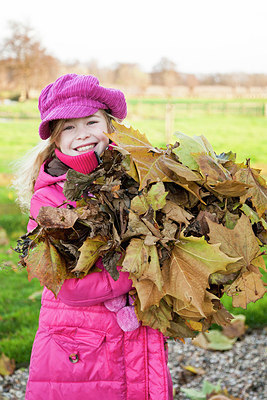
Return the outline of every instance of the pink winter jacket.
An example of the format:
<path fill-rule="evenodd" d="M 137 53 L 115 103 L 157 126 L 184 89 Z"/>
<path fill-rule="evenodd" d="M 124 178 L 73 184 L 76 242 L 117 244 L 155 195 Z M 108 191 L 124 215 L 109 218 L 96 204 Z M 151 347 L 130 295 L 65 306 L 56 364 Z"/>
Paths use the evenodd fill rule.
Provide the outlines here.
<path fill-rule="evenodd" d="M 103 271 L 90 274 L 82 279 L 70 279 L 65 281 L 56 300 L 51 291 L 44 287 L 38 327 L 32 350 L 29 375 L 25 400 L 91 400 L 95 399 L 114 400 L 173 400 L 172 383 L 169 370 L 167 366 L 167 351 L 165 347 L 165 339 L 161 333 L 151 328 L 142 326 L 131 332 L 123 332 L 117 322 L 115 313 L 109 311 L 102 302 L 128 292 L 133 285 L 126 272 L 121 272 L 118 280 L 114 281 L 104 269 Z M 53 177 L 46 173 L 42 165 L 31 202 L 31 216 L 35 219 L 41 206 L 60 206 L 65 200 L 62 187 L 66 176 Z M 28 225 L 28 230 L 33 229 L 37 223 L 31 218 Z"/>

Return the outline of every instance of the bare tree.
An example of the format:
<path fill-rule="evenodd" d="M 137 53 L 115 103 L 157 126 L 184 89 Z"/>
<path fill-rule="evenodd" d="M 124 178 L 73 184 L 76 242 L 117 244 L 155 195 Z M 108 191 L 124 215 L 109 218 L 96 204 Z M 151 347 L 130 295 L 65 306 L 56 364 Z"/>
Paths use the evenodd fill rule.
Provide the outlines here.
<path fill-rule="evenodd" d="M 168 94 L 172 93 L 171 92 L 171 88 L 174 86 L 178 85 L 180 82 L 180 76 L 176 69 L 176 64 L 172 61 L 169 59 L 165 57 L 163 57 L 153 68 L 153 70 L 151 74 L 151 78 L 152 84 L 164 86 L 167 88 Z"/>
<path fill-rule="evenodd" d="M 194 94 L 195 88 L 198 84 L 198 80 L 196 76 L 197 75 L 192 74 L 188 74 L 187 77 L 187 85 L 189 89 L 190 96 L 192 96 L 193 98 Z"/>
<path fill-rule="evenodd" d="M 134 81 L 135 88 L 136 87 L 137 87 L 143 91 L 145 91 L 145 90 L 149 84 L 149 75 L 141 70 L 138 65 L 139 64 L 131 63 L 118 63 L 115 68 L 114 71 L 114 83 L 117 84 L 125 86 L 132 86 Z"/>
<path fill-rule="evenodd" d="M 59 63 L 57 59 L 48 54 L 39 41 L 34 36 L 34 32 L 32 28 L 24 24 L 12 21 L 9 24 L 11 35 L 5 39 L 3 43 L 1 55 L 1 61 L 4 61 L 6 65 L 8 73 L 8 80 L 16 84 L 27 99 L 29 96 L 29 90 L 32 88 L 38 88 L 54 78 L 57 74 Z"/>

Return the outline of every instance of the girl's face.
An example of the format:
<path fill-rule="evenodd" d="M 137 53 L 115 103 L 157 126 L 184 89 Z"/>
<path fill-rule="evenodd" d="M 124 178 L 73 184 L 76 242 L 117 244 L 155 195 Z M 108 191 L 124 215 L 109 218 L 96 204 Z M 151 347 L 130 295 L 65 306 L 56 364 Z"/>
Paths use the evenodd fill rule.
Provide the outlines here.
<path fill-rule="evenodd" d="M 56 144 L 62 153 L 67 155 L 74 156 L 91 151 L 95 151 L 99 155 L 101 155 L 108 145 L 109 140 L 103 132 L 108 132 L 108 128 L 106 119 L 102 111 L 98 110 L 95 114 L 88 117 L 67 120 L 64 124 L 58 139 L 56 140 Z"/>

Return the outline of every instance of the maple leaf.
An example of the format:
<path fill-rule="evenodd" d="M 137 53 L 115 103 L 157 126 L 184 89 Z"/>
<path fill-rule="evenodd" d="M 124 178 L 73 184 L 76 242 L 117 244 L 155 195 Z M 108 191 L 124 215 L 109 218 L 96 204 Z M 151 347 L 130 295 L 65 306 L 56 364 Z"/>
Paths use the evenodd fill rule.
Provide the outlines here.
<path fill-rule="evenodd" d="M 255 223 L 261 222 L 261 223 L 265 230 L 267 230 L 267 223 L 263 218 L 259 218 L 258 214 L 250 207 L 246 204 L 244 203 L 240 208 L 244 213 L 246 215 L 249 217 L 252 224 L 257 224 Z"/>
<path fill-rule="evenodd" d="M 263 177 L 259 175 L 259 170 L 253 169 L 248 164 L 247 168 L 243 168 L 238 171 L 235 176 L 237 180 L 249 185 L 251 187 L 247 191 L 247 193 L 242 196 L 240 200 L 243 204 L 247 198 L 251 198 L 252 203 L 256 210 L 260 218 L 263 216 L 267 208 L 267 188 L 266 183 Z"/>
<path fill-rule="evenodd" d="M 224 217 L 225 224 L 224 224 L 227 228 L 232 229 L 234 228 L 237 222 L 240 217 L 238 214 L 234 214 L 230 212 L 227 210 Z M 212 222 L 217 222 L 218 224 L 219 220 L 215 221 L 211 218 L 207 214 L 208 219 L 210 219 L 214 221 Z"/>
<path fill-rule="evenodd" d="M 216 155 L 217 161 L 224 165 L 225 164 L 226 164 L 230 161 L 235 162 L 236 158 L 236 153 L 234 153 L 231 151 L 230 151 L 226 153 L 225 152 L 221 153 L 218 155 Z"/>
<path fill-rule="evenodd" d="M 164 294 L 164 292 L 160 291 L 159 290 L 155 284 L 150 280 L 149 279 L 139 280 L 136 277 L 133 273 L 129 273 L 129 279 L 131 279 L 133 283 L 133 287 L 135 287 L 137 292 L 140 303 L 140 309 L 141 311 L 145 311 L 149 309 L 150 307 L 154 305 L 159 306 L 159 301 L 163 298 Z"/>
<path fill-rule="evenodd" d="M 186 304 L 181 300 L 177 299 L 173 299 L 173 307 L 174 311 L 184 318 L 189 319 L 187 318 L 197 321 L 202 320 L 203 316 L 197 308 L 191 304 Z M 203 305 L 203 312 L 205 313 L 206 317 L 208 317 L 214 314 L 215 310 L 213 302 L 217 297 L 211 293 L 207 291 L 205 291 Z"/>
<path fill-rule="evenodd" d="M 188 168 L 178 163 L 172 158 L 168 156 L 164 155 L 158 160 L 158 165 L 160 169 L 164 174 L 162 181 L 165 182 L 174 182 L 188 191 L 198 198 L 201 202 L 205 204 L 201 197 L 200 192 L 200 186 L 196 182 L 201 180 L 200 176 L 196 172 L 192 171 Z"/>
<path fill-rule="evenodd" d="M 159 181 L 166 182 L 173 180 L 196 196 L 202 201 L 201 197 L 199 194 L 199 187 L 192 181 L 198 181 L 201 179 L 199 175 L 185 166 L 178 163 L 164 151 L 153 147 L 149 142 L 146 137 L 138 131 L 131 128 L 127 128 L 123 125 L 115 123 L 116 132 L 106 135 L 121 147 L 129 152 L 135 164 L 139 177 L 140 185 L 139 190 L 143 189 L 147 184 Z"/>
<path fill-rule="evenodd" d="M 222 333 L 226 336 L 231 339 L 232 338 L 239 337 L 243 336 L 247 328 L 247 327 L 245 324 L 245 315 L 239 314 L 241 315 L 235 315 L 235 316 L 228 325 L 223 327 L 223 329 Z"/>
<path fill-rule="evenodd" d="M 163 229 L 161 232 L 162 237 L 163 235 L 163 239 L 161 239 L 161 243 L 168 242 L 171 240 L 175 240 L 176 242 L 176 236 L 178 232 L 177 224 L 171 222 L 167 220 L 163 222 Z"/>
<path fill-rule="evenodd" d="M 135 165 L 139 178 L 140 185 L 139 190 L 143 189 L 147 184 L 163 180 L 166 176 L 161 169 L 159 163 L 160 158 L 164 157 L 164 152 L 153 147 L 148 140 L 145 135 L 134 129 L 132 127 L 128 128 L 121 124 L 117 124 L 114 120 L 113 124 L 116 130 L 113 132 L 106 135 L 117 144 L 119 148 L 122 148 L 130 153 Z"/>
<path fill-rule="evenodd" d="M 172 202 L 167 200 L 166 205 L 162 208 L 162 212 L 166 213 L 166 218 L 177 222 L 181 224 L 185 224 L 185 226 L 189 226 L 189 222 L 193 217 L 193 215 L 188 212 L 183 208 Z"/>
<path fill-rule="evenodd" d="M 72 272 L 81 272 L 84 274 L 83 276 L 88 274 L 90 270 L 101 255 L 101 250 L 106 243 L 106 241 L 102 237 L 98 237 L 90 238 L 87 237 L 83 244 L 79 249 L 80 253 L 80 256 L 76 265 Z"/>
<path fill-rule="evenodd" d="M 232 345 L 236 342 L 237 338 L 231 339 L 224 335 L 224 334 L 217 330 L 211 330 L 211 331 L 203 333 L 199 333 L 197 337 L 193 339 L 192 344 L 199 347 L 210 350 L 218 350 L 220 351 L 229 350 L 234 346 Z"/>
<path fill-rule="evenodd" d="M 164 333 L 165 335 L 175 339 L 188 338 L 194 338 L 197 334 L 193 326 L 192 327 L 185 321 L 176 314 L 174 314 L 173 318 L 170 322 L 170 325 Z"/>
<path fill-rule="evenodd" d="M 63 193 L 68 200 L 74 201 L 80 199 L 81 196 L 83 192 L 88 186 L 92 179 L 91 175 L 89 176 L 76 171 L 72 169 L 69 169 L 66 176 L 66 181 L 64 182 Z"/>
<path fill-rule="evenodd" d="M 102 260 L 103 266 L 115 281 L 119 279 L 119 272 L 117 268 L 119 261 L 121 257 L 121 254 L 115 251 L 110 251 L 107 253 L 102 257 Z"/>
<path fill-rule="evenodd" d="M 9 359 L 3 352 L 0 357 L 0 375 L 4 376 L 11 375 L 12 375 L 15 370 L 16 365 L 15 364 L 15 360 L 13 359 Z"/>
<path fill-rule="evenodd" d="M 195 159 L 199 167 L 199 169 L 202 175 L 206 180 L 207 185 L 215 185 L 219 182 L 224 182 L 230 178 L 230 175 L 228 171 L 213 158 L 207 154 L 203 153 L 200 153 L 196 154 L 192 154 L 192 155 Z"/>
<path fill-rule="evenodd" d="M 179 243 L 174 246 L 170 260 L 163 265 L 162 272 L 164 283 L 163 289 L 168 294 L 182 301 L 186 304 L 192 304 L 200 313 L 204 317 L 206 317 L 203 307 L 205 291 L 209 286 L 208 280 L 211 273 L 221 270 L 225 270 L 228 264 L 237 260 L 228 256 L 219 250 L 220 244 L 210 245 L 202 238 L 183 238 Z"/>
<path fill-rule="evenodd" d="M 165 171 L 168 176 L 171 175 L 175 174 L 175 179 L 179 181 L 179 177 L 181 180 L 182 178 L 189 182 L 192 181 L 202 181 L 201 175 L 194 171 L 193 171 L 186 166 L 182 164 L 181 164 L 171 157 L 166 155 L 160 159 L 160 162 Z M 172 172 L 173 174 L 170 173 Z"/>
<path fill-rule="evenodd" d="M 230 229 L 222 225 L 211 221 L 207 217 L 207 221 L 209 226 L 209 233 L 210 243 L 215 244 L 215 243 L 219 244 L 221 251 L 231 257 L 239 257 L 239 260 L 233 265 L 228 266 L 227 272 L 232 273 L 244 267 L 246 268 L 255 263 L 262 263 L 260 264 L 264 269 L 264 261 L 261 255 L 262 253 L 252 229 L 249 219 L 243 213 L 233 229 Z"/>
<path fill-rule="evenodd" d="M 200 137 L 196 136 L 191 137 L 181 132 L 176 132 L 175 135 L 178 139 L 179 146 L 172 150 L 178 156 L 180 161 L 186 166 L 192 170 L 199 170 L 199 167 L 192 154 L 195 153 L 206 153 L 214 159 L 216 159 L 215 153 L 206 138 L 202 134 Z"/>
<path fill-rule="evenodd" d="M 148 192 L 146 194 L 145 190 L 139 195 L 133 198 L 131 202 L 131 209 L 140 215 L 145 214 L 148 210 L 150 206 L 152 207 L 154 211 L 161 210 L 159 209 L 163 208 L 166 203 L 166 197 L 168 193 L 165 190 L 164 184 L 162 182 L 158 182 L 158 183 L 153 184 Z"/>
<path fill-rule="evenodd" d="M 225 291 L 228 296 L 232 296 L 233 301 L 232 302 L 233 307 L 240 307 L 246 309 L 248 303 L 256 301 L 264 295 L 266 291 L 263 281 L 261 280 L 262 274 L 251 271 L 245 271 L 228 287 L 226 287 Z"/>
<path fill-rule="evenodd" d="M 214 273 L 210 275 L 209 282 L 212 284 L 221 285 L 225 285 L 231 283 L 234 281 L 239 273 L 239 271 L 235 272 L 229 274 L 228 271 L 223 271 L 215 273 Z"/>
<path fill-rule="evenodd" d="M 229 324 L 234 317 L 232 316 L 218 300 L 219 306 L 218 310 L 210 317 L 210 324 L 214 323 L 216 324 L 224 327 L 229 325 Z"/>
<path fill-rule="evenodd" d="M 122 240 L 126 240 L 134 236 L 147 235 L 151 233 L 150 231 L 143 222 L 142 222 L 137 214 L 130 210 L 129 211 L 127 230 L 122 236 Z"/>
<path fill-rule="evenodd" d="M 120 147 L 117 146 L 116 145 L 115 150 L 120 152 L 124 157 L 121 164 L 122 166 L 130 177 L 132 177 L 136 182 L 140 183 L 138 173 L 134 162 L 132 158 L 130 153 L 126 150 Z"/>
<path fill-rule="evenodd" d="M 186 321 L 186 323 L 189 327 L 195 331 L 201 331 L 203 330 L 203 326 L 201 322 L 197 322 L 189 319 L 190 320 Z"/>
<path fill-rule="evenodd" d="M 126 126 L 117 122 L 113 119 L 112 123 L 116 131 L 110 133 L 106 133 L 110 140 L 114 141 L 118 147 L 120 147 L 128 151 L 128 153 L 132 154 L 132 152 L 136 152 L 139 150 L 135 148 L 138 147 L 140 152 L 143 148 L 143 147 L 147 148 L 154 149 L 154 148 L 148 140 L 145 134 L 140 133 L 140 131 L 136 130 L 132 127 L 127 128 Z"/>
<path fill-rule="evenodd" d="M 66 261 L 64 257 L 59 253 L 54 245 L 50 241 L 48 237 L 44 235 L 45 236 L 38 239 L 38 243 L 33 246 L 29 251 L 27 256 L 24 260 L 27 267 L 29 281 L 36 277 L 39 280 L 41 285 L 44 285 L 53 292 L 56 297 L 59 292 L 64 280 L 73 277 L 72 275 L 68 273 L 66 266 Z"/>
<path fill-rule="evenodd" d="M 46 207 L 41 207 L 37 216 L 36 221 L 40 226 L 49 228 L 60 229 L 67 229 L 73 227 L 79 216 L 73 211 L 69 209 L 62 208 Z"/>
<path fill-rule="evenodd" d="M 254 302 L 263 296 L 265 292 L 264 285 L 261 279 L 261 274 L 258 269 L 259 266 L 265 269 L 265 265 L 259 245 L 251 227 L 248 217 L 243 214 L 237 223 L 234 229 L 230 229 L 215 223 L 208 220 L 210 231 L 209 235 L 211 243 L 220 243 L 220 248 L 223 252 L 231 257 L 240 256 L 240 260 L 233 267 L 235 268 L 227 268 L 232 272 L 236 271 L 237 265 L 240 273 L 230 286 L 225 289 L 228 295 L 233 297 L 233 306 L 245 308 L 249 302 Z"/>
<path fill-rule="evenodd" d="M 140 239 L 132 239 L 127 247 L 125 257 L 122 266 L 123 266 L 122 271 L 130 272 L 132 274 L 140 281 L 147 279 L 151 280 L 161 291 L 163 282 L 160 267 L 157 249 L 155 245 L 151 246 L 144 245 L 144 240 Z"/>
<path fill-rule="evenodd" d="M 248 190 L 248 189 L 252 186 L 245 183 L 233 180 L 226 180 L 213 185 L 209 184 L 209 185 L 213 192 L 215 192 L 226 197 L 239 197 L 246 194 Z"/>
<path fill-rule="evenodd" d="M 142 321 L 142 325 L 152 327 L 150 328 L 157 329 L 166 335 L 167 329 L 171 326 L 172 314 L 172 310 L 170 305 L 163 299 L 161 299 L 158 306 L 151 306 L 147 311 L 141 311 L 140 301 L 137 297 L 135 305 L 136 312 L 138 319 Z"/>

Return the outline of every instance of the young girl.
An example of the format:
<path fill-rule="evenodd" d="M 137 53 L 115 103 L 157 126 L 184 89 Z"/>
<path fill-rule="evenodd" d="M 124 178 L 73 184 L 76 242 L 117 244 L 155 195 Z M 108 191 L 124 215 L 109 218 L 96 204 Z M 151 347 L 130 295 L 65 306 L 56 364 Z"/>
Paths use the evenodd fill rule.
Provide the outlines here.
<path fill-rule="evenodd" d="M 163 335 L 156 330 L 139 324 L 131 307 L 125 307 L 129 309 L 128 320 L 122 312 L 126 305 L 126 296 L 133 286 L 126 272 L 121 272 L 118 280 L 114 281 L 102 266 L 100 258 L 96 264 L 103 271 L 91 273 L 82 279 L 69 279 L 65 281 L 56 300 L 53 293 L 44 287 L 38 329 L 33 345 L 25 400 L 90 400 L 94 399 L 117 400 L 169 400 L 173 398 L 171 377 L 167 365 L 167 352 Z M 61 206 L 64 201 L 63 188 L 67 170 L 71 168 L 85 174 L 89 174 L 98 166 L 101 155 L 110 142 L 104 132 L 112 132 L 111 117 L 121 120 L 126 117 L 127 107 L 123 93 L 118 90 L 101 87 L 96 77 L 69 74 L 61 77 L 43 89 L 39 99 L 39 108 L 42 120 L 39 130 L 41 139 L 46 140 L 43 148 L 37 147 L 31 166 L 20 170 L 21 176 L 17 180 L 20 203 L 25 205 L 28 192 L 32 195 L 30 209 L 31 218 L 28 225 L 28 230 L 32 230 L 36 225 L 35 219 L 41 206 Z"/>

